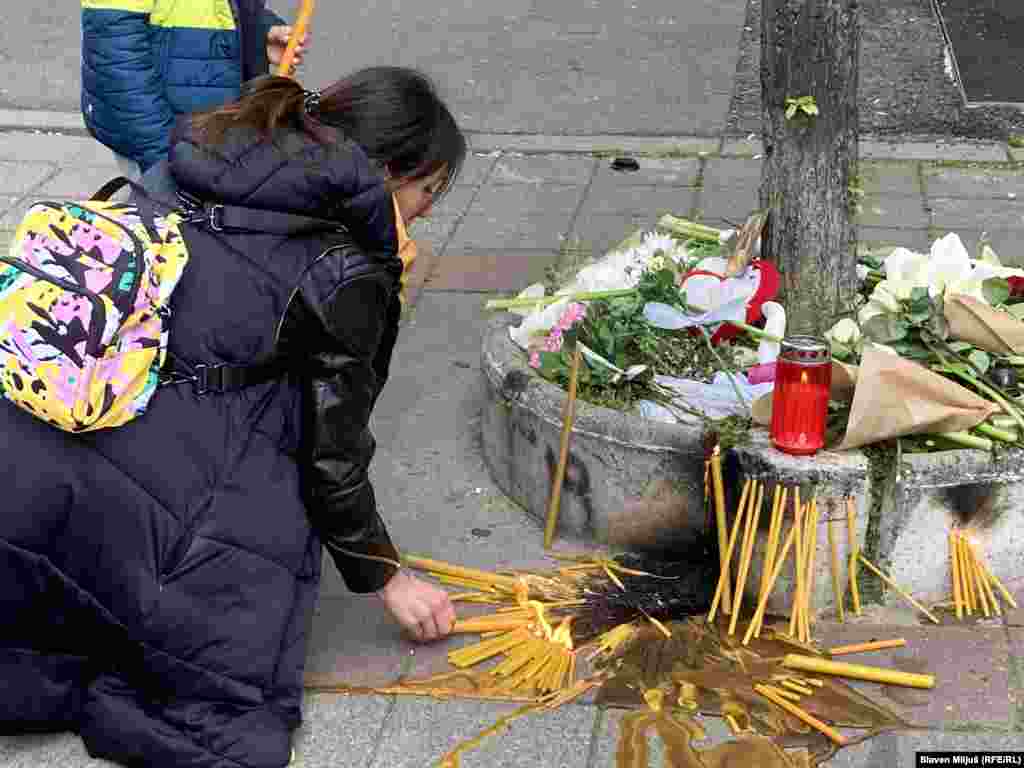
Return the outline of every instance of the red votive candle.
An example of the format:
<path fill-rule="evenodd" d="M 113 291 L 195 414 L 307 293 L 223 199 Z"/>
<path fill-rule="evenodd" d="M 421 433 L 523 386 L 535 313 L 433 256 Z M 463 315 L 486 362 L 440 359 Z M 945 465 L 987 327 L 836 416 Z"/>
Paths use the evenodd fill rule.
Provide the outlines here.
<path fill-rule="evenodd" d="M 775 386 L 773 394 L 770 436 L 775 447 L 786 453 L 796 455 L 812 455 L 824 446 L 827 410 L 831 380 L 831 355 L 828 341 L 811 336 L 788 336 L 782 342 L 776 367 Z"/>

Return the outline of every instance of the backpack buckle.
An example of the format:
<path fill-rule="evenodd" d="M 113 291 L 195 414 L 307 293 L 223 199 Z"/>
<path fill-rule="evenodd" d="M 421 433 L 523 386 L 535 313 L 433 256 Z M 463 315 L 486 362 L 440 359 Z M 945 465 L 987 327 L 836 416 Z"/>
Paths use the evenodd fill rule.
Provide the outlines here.
<path fill-rule="evenodd" d="M 201 396 L 211 392 L 221 394 L 225 392 L 224 364 L 209 365 L 205 364 L 194 364 L 195 373 L 193 381 L 196 396 Z"/>
<path fill-rule="evenodd" d="M 209 207 L 208 211 L 207 222 L 211 230 L 217 232 L 222 232 L 224 228 L 223 225 L 223 214 L 224 206 L 220 204 L 214 204 Z"/>

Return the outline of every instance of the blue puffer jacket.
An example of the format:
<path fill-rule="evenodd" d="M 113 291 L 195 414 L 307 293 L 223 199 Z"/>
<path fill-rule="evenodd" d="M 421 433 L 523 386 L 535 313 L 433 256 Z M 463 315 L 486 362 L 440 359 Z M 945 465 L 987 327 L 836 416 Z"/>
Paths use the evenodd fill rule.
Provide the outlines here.
<path fill-rule="evenodd" d="M 391 195 L 361 149 L 347 142 L 324 146 L 292 133 L 270 143 L 240 132 L 214 150 L 184 137 L 172 147 L 169 180 L 197 199 L 258 210 L 282 211 L 338 222 L 349 230 L 296 234 L 237 233 L 189 223 L 182 228 L 191 258 L 172 299 L 169 351 L 173 360 L 248 366 L 270 360 L 287 360 L 289 375 L 240 390 L 199 396 L 188 384 L 159 389 L 144 416 L 121 427 L 84 434 L 63 433 L 6 401 L 0 401 L 0 493 L 0 734 L 45 730 L 77 730 L 92 755 L 140 768 L 283 768 L 289 761 L 291 732 L 299 723 L 306 641 L 317 593 L 323 543 L 352 591 L 373 592 L 391 579 L 397 554 L 378 513 L 367 471 L 375 446 L 367 424 L 389 366 L 400 314 L 394 211 Z"/>
<path fill-rule="evenodd" d="M 86 125 L 95 138 L 119 154 L 135 160 L 145 170 L 167 156 L 175 116 L 216 106 L 238 98 L 242 82 L 267 74 L 266 39 L 269 27 L 286 23 L 266 8 L 264 0 L 82 0 L 82 109 Z"/>

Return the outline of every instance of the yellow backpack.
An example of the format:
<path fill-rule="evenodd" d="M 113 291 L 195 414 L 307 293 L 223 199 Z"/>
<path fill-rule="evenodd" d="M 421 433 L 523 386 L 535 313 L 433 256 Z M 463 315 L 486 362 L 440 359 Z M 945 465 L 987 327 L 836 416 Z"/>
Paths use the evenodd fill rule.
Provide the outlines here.
<path fill-rule="evenodd" d="M 144 197 L 134 204 L 109 201 L 111 194 L 129 182 L 117 178 L 105 185 L 92 199 L 82 202 L 37 202 L 28 211 L 18 227 L 8 256 L 0 256 L 0 383 L 4 396 L 25 410 L 63 430 L 75 433 L 122 425 L 144 412 L 157 386 L 158 375 L 167 355 L 169 300 L 189 259 L 179 227 L 183 219 L 177 212 L 158 216 Z"/>

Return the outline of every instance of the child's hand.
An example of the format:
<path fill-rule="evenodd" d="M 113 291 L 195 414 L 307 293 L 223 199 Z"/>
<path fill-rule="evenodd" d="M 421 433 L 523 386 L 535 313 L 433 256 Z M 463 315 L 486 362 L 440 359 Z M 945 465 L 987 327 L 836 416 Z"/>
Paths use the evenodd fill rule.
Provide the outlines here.
<path fill-rule="evenodd" d="M 446 591 L 419 579 L 402 569 L 396 572 L 389 582 L 377 593 L 384 602 L 386 607 L 396 621 L 418 641 L 427 642 L 444 637 L 450 633 L 455 624 L 455 611 Z"/>
<path fill-rule="evenodd" d="M 288 25 L 279 25 L 269 28 L 267 38 L 267 54 L 269 62 L 272 68 L 276 68 L 281 62 L 292 32 L 292 27 Z M 296 49 L 293 69 L 301 64 L 309 39 L 308 31 L 303 37 Z"/>

